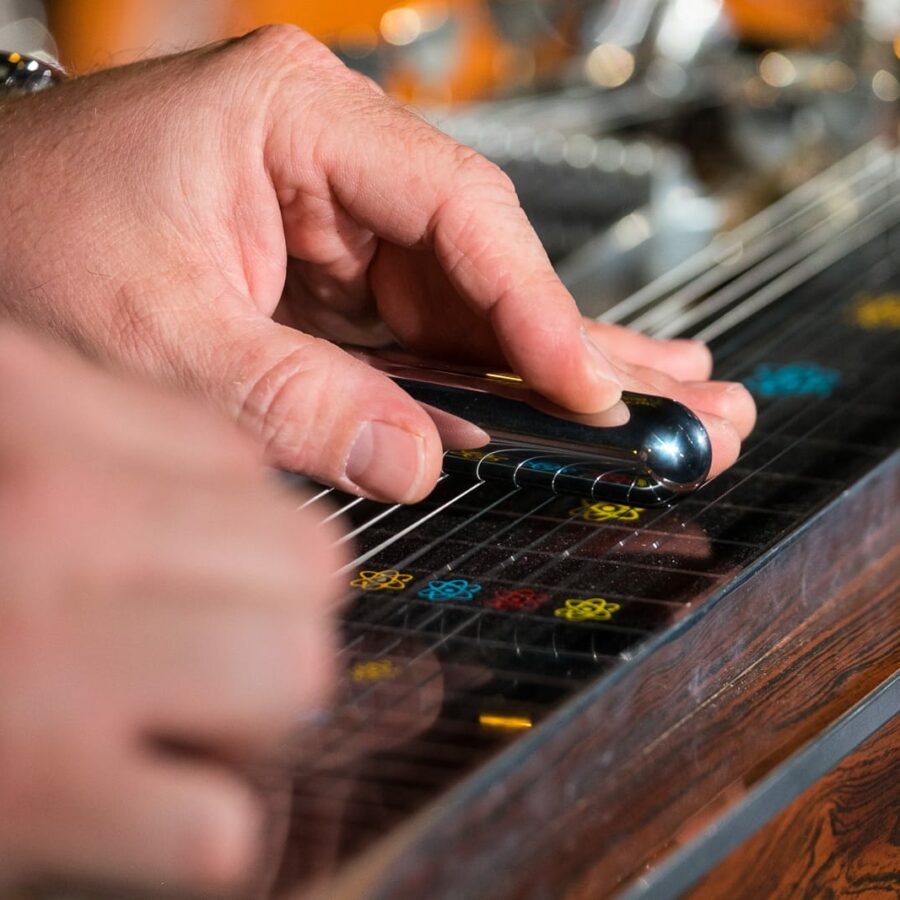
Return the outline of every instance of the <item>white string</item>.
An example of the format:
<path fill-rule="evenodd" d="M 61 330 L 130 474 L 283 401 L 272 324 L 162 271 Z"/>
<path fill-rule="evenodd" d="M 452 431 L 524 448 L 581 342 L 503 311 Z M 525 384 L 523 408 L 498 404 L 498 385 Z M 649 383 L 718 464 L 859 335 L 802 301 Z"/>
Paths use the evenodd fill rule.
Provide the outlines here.
<path fill-rule="evenodd" d="M 610 323 L 620 322 L 633 313 L 652 304 L 681 285 L 683 290 L 690 290 L 704 271 L 721 278 L 723 261 L 740 254 L 742 261 L 749 261 L 748 250 L 754 243 L 787 226 L 794 220 L 823 206 L 832 195 L 869 176 L 887 157 L 884 142 L 876 141 L 862 147 L 833 167 L 829 168 L 756 215 L 731 232 L 714 239 L 706 249 L 689 258 L 605 312 L 598 320 Z M 834 182 L 834 187 L 828 187 L 829 182 Z"/>
<path fill-rule="evenodd" d="M 363 502 L 367 498 L 357 497 L 350 502 L 339 508 L 323 519 L 322 520 L 323 524 L 331 521 L 342 515 L 352 508 Z"/>
<path fill-rule="evenodd" d="M 810 267 L 803 265 L 804 260 L 824 258 L 837 259 L 844 255 L 842 249 L 847 235 L 874 217 L 882 216 L 894 204 L 893 197 L 890 201 L 858 218 L 852 223 L 840 223 L 846 226 L 840 234 L 841 240 L 835 242 L 838 232 L 830 229 L 823 238 L 817 231 L 831 223 L 823 223 L 810 230 L 809 237 L 788 246 L 782 253 L 774 255 L 767 260 L 766 264 L 750 271 L 746 277 L 737 280 L 707 300 L 668 323 L 664 322 L 650 332 L 655 337 L 666 338 L 685 333 L 688 329 L 717 313 L 742 296 L 744 297 L 737 306 L 717 321 L 741 322 L 757 307 L 753 305 L 757 294 L 747 292 L 754 287 L 772 279 L 771 285 L 781 284 L 784 275 L 797 269 L 808 272 Z M 713 324 L 706 330 L 717 335 L 724 331 Z M 740 314 L 744 306 L 749 310 L 746 314 Z M 883 185 L 877 191 L 883 195 Z"/>
<path fill-rule="evenodd" d="M 336 489 L 332 487 L 327 487 L 308 499 L 297 507 L 297 512 L 309 506 L 324 497 L 333 492 Z"/>
<path fill-rule="evenodd" d="M 784 295 L 789 290 L 807 280 L 812 276 L 874 238 L 884 227 L 882 212 L 892 206 L 900 210 L 900 204 L 892 201 L 874 213 L 869 214 L 857 223 L 850 232 L 845 232 L 841 240 L 822 247 L 819 251 L 787 271 L 780 277 L 696 334 L 697 339 L 707 341 L 723 334 Z"/>
<path fill-rule="evenodd" d="M 401 538 L 409 534 L 423 524 L 478 488 L 483 486 L 484 482 L 478 482 L 468 487 L 458 495 L 445 503 L 424 515 L 421 519 L 393 535 L 381 543 L 362 554 L 344 567 L 341 572 L 346 573 L 379 553 Z"/>
<path fill-rule="evenodd" d="M 335 543 L 335 547 L 356 537 L 361 534 L 366 530 L 399 509 L 403 508 L 405 504 L 399 503 L 386 508 L 376 515 L 359 526 L 354 530 L 347 533 Z M 442 474 L 437 481 L 437 485 L 448 477 L 446 474 Z"/>

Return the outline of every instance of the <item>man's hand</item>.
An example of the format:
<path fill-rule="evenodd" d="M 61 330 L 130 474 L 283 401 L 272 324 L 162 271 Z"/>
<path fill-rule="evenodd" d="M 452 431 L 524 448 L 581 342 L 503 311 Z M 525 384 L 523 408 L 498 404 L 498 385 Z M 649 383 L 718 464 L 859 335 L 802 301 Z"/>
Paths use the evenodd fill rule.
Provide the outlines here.
<path fill-rule="evenodd" d="M 335 534 L 305 513 L 262 471 L 256 450 L 232 425 L 189 403 L 106 375 L 65 352 L 6 329 L 0 330 L 0 664 L 0 874 L 16 879 L 48 874 L 163 884 L 171 888 L 221 892 L 245 873 L 256 852 L 262 809 L 238 767 L 264 757 L 304 718 L 328 702 L 334 664 L 332 618 L 338 587 L 333 574 L 343 561 L 334 548 Z"/>
<path fill-rule="evenodd" d="M 735 460 L 741 436 L 753 426 L 753 403 L 741 387 L 707 383 L 711 360 L 704 346 L 686 341 L 659 342 L 607 326 L 584 325 L 572 299 L 556 277 L 503 172 L 388 99 L 370 82 L 346 68 L 320 44 L 296 29 L 275 25 L 240 39 L 171 58 L 98 74 L 0 107 L 3 234 L 0 240 L 0 304 L 17 318 L 57 333 L 93 355 L 199 391 L 253 430 L 266 444 L 268 461 L 379 499 L 413 501 L 428 493 L 439 471 L 441 444 L 434 422 L 399 387 L 321 338 L 371 345 L 395 338 L 414 351 L 436 357 L 509 366 L 544 395 L 576 412 L 597 412 L 615 404 L 622 388 L 670 395 L 698 411 L 712 434 L 715 472 Z"/>

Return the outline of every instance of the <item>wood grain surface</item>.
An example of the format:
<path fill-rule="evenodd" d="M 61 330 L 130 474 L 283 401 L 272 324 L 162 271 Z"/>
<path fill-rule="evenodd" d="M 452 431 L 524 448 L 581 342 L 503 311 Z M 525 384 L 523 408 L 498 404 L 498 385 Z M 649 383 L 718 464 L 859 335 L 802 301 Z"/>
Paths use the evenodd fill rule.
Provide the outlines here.
<path fill-rule="evenodd" d="M 811 788 L 805 792 L 684 896 L 686 900 L 717 900 L 721 898 L 859 898 L 863 900 L 893 900 L 900 895 L 900 713 Z"/>

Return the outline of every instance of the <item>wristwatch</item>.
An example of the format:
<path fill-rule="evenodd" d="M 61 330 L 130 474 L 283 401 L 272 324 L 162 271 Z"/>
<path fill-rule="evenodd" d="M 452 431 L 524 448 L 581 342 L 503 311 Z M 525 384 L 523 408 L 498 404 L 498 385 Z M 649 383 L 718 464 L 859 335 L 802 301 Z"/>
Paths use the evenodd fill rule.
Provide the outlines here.
<path fill-rule="evenodd" d="M 65 78 L 65 72 L 57 63 L 42 55 L 27 55 L 16 52 L 0 51 L 0 96 L 12 94 L 23 94 L 38 91 L 57 84 Z"/>

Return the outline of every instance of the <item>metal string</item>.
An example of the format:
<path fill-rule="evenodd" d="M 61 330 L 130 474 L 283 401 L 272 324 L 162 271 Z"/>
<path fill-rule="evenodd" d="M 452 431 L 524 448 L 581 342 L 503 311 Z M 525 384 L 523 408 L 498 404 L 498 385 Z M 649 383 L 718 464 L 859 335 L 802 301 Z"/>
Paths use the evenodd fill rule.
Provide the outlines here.
<path fill-rule="evenodd" d="M 738 487 L 748 479 L 762 470 L 777 458 L 790 451 L 790 447 L 784 449 L 773 458 L 746 475 L 734 485 L 724 494 L 698 512 L 692 517 L 685 522 L 689 522 L 701 514 L 707 508 L 715 503 L 722 501 L 723 497 Z M 522 552 L 526 552 L 537 547 L 541 542 L 546 540 L 562 527 L 571 524 L 571 520 L 563 520 L 552 529 L 529 544 Z M 470 550 L 455 559 L 444 567 L 451 570 L 473 554 L 484 548 L 488 544 L 490 539 L 481 542 Z M 455 633 L 468 627 L 477 616 L 477 613 L 463 622 L 452 632 L 443 636 L 439 643 L 444 643 Z M 407 559 L 411 560 L 425 554 L 437 544 L 446 539 L 447 535 L 435 540 Z M 489 578 L 510 563 L 515 561 L 514 557 L 494 567 L 487 572 L 479 576 L 483 579 Z M 533 513 L 533 510 L 517 518 L 514 523 L 506 526 L 494 535 L 493 538 L 499 537 L 501 533 L 508 530 Z M 765 439 L 768 440 L 789 425 L 794 420 L 789 420 Z M 549 565 L 553 565 L 556 561 L 551 561 L 546 564 L 535 572 L 531 573 L 530 578 L 534 578 L 539 572 L 544 570 Z M 572 549 L 576 549 L 583 542 L 590 539 L 591 535 L 588 533 L 582 541 L 576 542 Z M 630 537 L 634 537 L 641 533 L 641 530 L 635 529 Z M 793 330 L 797 330 L 804 327 L 806 323 L 799 323 Z M 835 410 L 831 415 L 836 417 L 840 410 Z M 785 337 L 783 332 L 779 337 L 782 341 Z M 760 356 L 767 351 L 763 348 L 760 352 Z M 456 530 L 465 526 L 466 522 L 456 528 Z M 628 539 L 626 541 L 620 542 L 619 547 L 624 545 Z M 451 504 L 446 504 L 440 509 L 444 509 Z M 544 502 L 549 502 L 556 498 L 551 498 Z M 414 524 L 407 532 L 412 530 L 415 526 Z M 798 439 L 792 446 L 796 445 L 800 439 Z M 399 565 L 407 564 L 405 561 Z M 745 366 L 748 360 L 744 360 Z M 453 502 L 459 498 L 454 498 Z M 416 586 L 420 583 L 416 581 Z M 415 660 L 410 660 L 410 664 Z M 604 557 L 598 557 L 599 560 Z M 648 602 L 645 598 L 641 598 Z"/>
<path fill-rule="evenodd" d="M 707 509 L 722 501 L 730 493 L 747 480 L 765 469 L 773 463 L 776 459 L 785 454 L 790 452 L 793 447 L 803 439 L 799 438 L 791 444 L 780 451 L 770 458 L 766 459 L 762 464 L 742 478 L 726 492 L 705 506 L 686 521 L 691 521 L 702 513 Z M 460 626 L 443 635 L 438 642 L 429 642 L 430 646 L 418 656 L 411 659 L 407 662 L 407 666 L 411 665 L 418 659 L 423 657 L 448 641 L 460 630 Z M 430 543 L 426 547 L 407 557 L 410 560 L 421 557 L 442 540 L 446 540 L 451 533 L 459 531 L 466 526 L 466 521 L 456 526 L 452 531 Z M 447 509 L 464 496 L 469 490 L 473 490 L 480 485 L 476 484 L 447 503 L 443 505 L 437 510 L 432 511 L 420 521 L 422 523 L 438 513 Z M 572 524 L 572 520 L 566 520 L 561 522 L 551 531 L 534 541 L 520 552 L 525 552 L 532 547 L 539 545 L 542 540 L 546 540 L 552 532 L 557 530 L 565 525 Z M 780 427 L 771 432 L 764 440 L 767 441 L 776 436 L 790 425 L 797 418 L 795 416 L 782 423 Z M 609 552 L 622 546 L 627 540 L 631 540 L 645 530 L 647 523 L 642 523 L 641 529 L 634 529 L 631 535 L 627 536 L 625 541 L 619 543 L 616 548 L 612 548 Z M 827 416 L 823 418 L 823 422 L 831 418 L 838 416 L 850 401 L 848 401 L 835 409 Z M 585 537 L 582 541 L 578 541 L 574 544 L 572 549 L 576 548 L 586 540 L 588 540 L 596 533 L 596 529 L 591 528 L 587 528 Z M 364 558 L 368 558 L 378 552 L 390 545 L 393 541 L 384 542 L 371 552 Z M 491 539 L 487 539 L 467 554 L 462 555 L 464 559 L 473 552 L 488 545 Z M 413 686 L 408 693 L 411 695 L 422 689 L 426 682 L 424 681 Z M 755 354 L 756 358 L 763 357 L 770 347 L 762 347 Z M 420 523 L 415 523 L 404 531 L 404 535 L 412 533 Z M 493 505 L 497 505 L 517 492 L 513 491 L 496 501 Z M 786 338 L 785 333 L 780 332 L 776 344 L 784 342 Z M 510 563 L 505 561 L 490 571 L 498 571 Z M 817 346 L 821 346 L 821 341 L 814 341 L 813 345 L 807 344 L 807 348 L 811 350 Z M 771 414 L 777 409 L 777 405 L 774 405 L 768 409 L 764 415 Z M 794 284 L 787 284 L 782 280 L 781 285 L 785 290 L 789 290 Z M 748 366 L 748 359 L 745 357 L 738 363 L 743 367 Z M 468 619 L 461 627 L 464 628 L 471 624 L 475 616 Z M 371 714 L 360 725 L 360 729 L 373 718 Z M 805 325 L 812 316 L 808 315 L 803 317 Z M 489 578 L 490 572 L 479 577 L 484 578 Z M 821 335 L 821 340 L 827 340 L 829 336 Z M 375 717 L 383 720 L 383 713 Z M 795 333 L 799 326 L 789 330 Z M 595 558 L 600 559 L 609 554 L 604 554 Z M 424 742 L 418 742 L 416 746 L 421 747 Z M 406 560 L 399 564 L 400 566 L 407 564 Z M 725 333 L 728 329 L 722 329 L 721 333 Z M 456 563 L 456 559 L 449 565 L 451 566 Z M 537 573 L 532 573 L 532 579 Z M 520 516 L 518 522 L 524 517 Z M 539 573 L 543 569 L 538 569 Z M 431 677 L 436 677 L 436 673 Z M 819 405 L 825 402 L 821 401 Z M 356 698 L 357 701 L 362 698 Z M 383 515 L 378 517 L 383 518 Z"/>
<path fill-rule="evenodd" d="M 723 262 L 737 256 L 741 262 L 749 260 L 755 243 L 781 228 L 785 228 L 800 217 L 817 211 L 836 193 L 869 176 L 883 164 L 888 156 L 882 143 L 874 142 L 862 147 L 831 168 L 827 169 L 730 232 L 717 238 L 705 249 L 681 263 L 619 303 L 603 315 L 603 321 L 614 323 L 619 322 L 652 304 L 680 286 L 684 290 L 690 289 L 705 272 L 714 278 L 713 283 L 703 282 L 703 290 L 711 289 L 717 279 L 726 279 L 731 276 L 728 270 L 723 271 Z M 691 295 L 687 294 L 684 299 L 689 302 Z M 773 245 L 770 240 L 764 246 Z"/>

